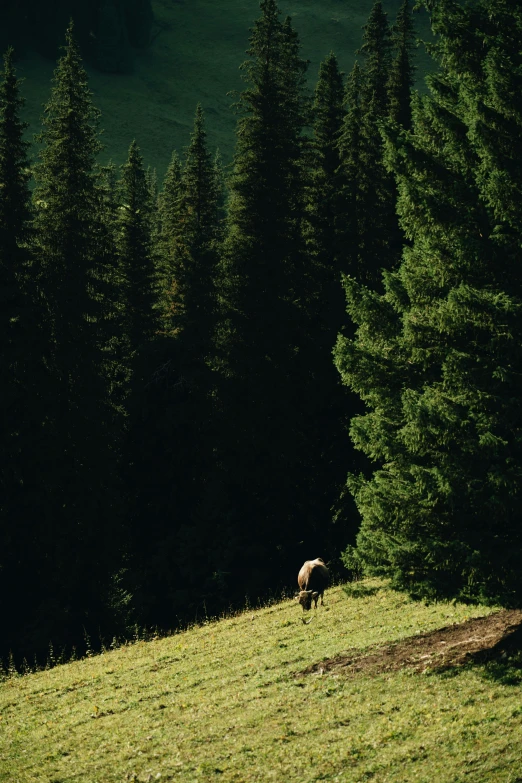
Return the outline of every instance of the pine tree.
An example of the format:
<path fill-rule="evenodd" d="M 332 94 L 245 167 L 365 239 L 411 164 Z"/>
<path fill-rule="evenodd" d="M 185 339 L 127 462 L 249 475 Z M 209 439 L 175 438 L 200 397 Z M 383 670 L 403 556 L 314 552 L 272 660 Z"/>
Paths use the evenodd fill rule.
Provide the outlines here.
<path fill-rule="evenodd" d="M 125 323 L 124 329 L 128 343 L 129 357 L 132 365 L 133 357 L 138 357 L 142 348 L 153 339 L 159 328 L 159 314 L 157 309 L 158 289 L 157 270 L 154 262 L 152 241 L 153 219 L 153 194 L 138 145 L 133 141 L 130 146 L 127 161 L 122 167 L 119 186 L 121 202 L 119 212 L 117 246 L 121 276 L 123 280 Z"/>
<path fill-rule="evenodd" d="M 161 341 L 156 354 L 157 372 L 152 375 L 142 396 L 143 414 L 139 425 L 139 452 L 134 459 L 135 485 L 139 488 L 134 506 L 136 591 L 142 615 L 146 623 L 169 627 L 173 606 L 179 617 L 194 614 L 212 576 L 207 567 L 208 526 L 205 516 L 199 512 L 213 462 L 212 374 L 208 364 L 213 352 L 213 337 L 216 314 L 215 274 L 218 257 L 220 190 L 213 159 L 208 150 L 202 109 L 198 105 L 193 131 L 182 171 L 177 156 L 173 157 L 160 202 L 162 237 L 170 257 L 167 262 L 172 274 L 172 282 L 168 295 L 170 307 L 166 319 L 166 338 Z M 181 550 L 184 561 L 178 563 L 176 581 L 172 577 L 172 563 Z M 148 488 L 152 482 L 155 488 L 153 499 Z"/>
<path fill-rule="evenodd" d="M 360 185 L 364 146 L 362 131 L 361 83 L 362 74 L 359 66 L 356 61 L 347 81 L 344 95 L 345 113 L 338 143 L 339 148 L 341 183 L 340 198 L 344 208 L 344 225 L 340 226 L 343 233 L 343 249 L 340 269 L 346 274 L 350 274 L 360 279 L 364 279 L 364 271 L 361 267 L 360 238 L 364 230 L 364 207 Z"/>
<path fill-rule="evenodd" d="M 38 451 L 44 414 L 40 401 L 40 391 L 45 379 L 36 298 L 31 285 L 30 222 L 31 218 L 29 180 L 28 145 L 23 136 L 26 125 L 19 117 L 23 102 L 13 62 L 13 51 L 9 48 L 4 57 L 4 69 L 0 86 L 0 351 L 2 412 L 0 433 L 0 593 L 11 598 L 4 604 L 2 641 L 0 645 L 0 656 L 17 653 L 34 597 L 35 580 L 28 563 L 33 563 L 39 551 L 34 534 L 34 507 L 38 502 Z"/>
<path fill-rule="evenodd" d="M 154 246 L 154 190 L 137 143 L 133 141 L 130 146 L 127 161 L 122 167 L 118 190 L 120 202 L 116 241 L 123 292 L 123 327 L 130 388 L 125 403 L 127 413 L 123 468 L 123 474 L 128 502 L 126 525 L 128 540 L 128 570 L 124 583 L 133 594 L 133 607 L 142 623 L 161 625 L 164 604 L 170 597 L 165 585 L 167 538 L 174 534 L 178 508 L 175 500 L 178 477 L 173 469 L 173 451 L 177 455 L 177 446 L 170 419 L 169 402 L 161 382 L 161 369 L 166 363 L 166 340 L 162 330 L 162 316 L 159 308 L 161 271 L 158 266 L 159 248 Z"/>
<path fill-rule="evenodd" d="M 520 251 L 521 94 L 520 90 L 522 14 L 518 5 L 497 0 L 466 5 L 444 0 L 433 9 L 433 27 L 439 38 L 433 49 L 441 68 L 429 79 L 430 95 L 414 104 L 412 133 L 388 129 L 387 161 L 398 180 L 400 221 L 410 242 L 398 272 L 386 276 L 386 291 L 382 297 L 346 280 L 349 309 L 359 329 L 355 341 L 338 341 L 337 364 L 346 381 L 365 400 L 370 412 L 352 422 L 352 439 L 377 464 L 372 478 L 352 477 L 351 486 L 363 519 L 356 552 L 370 571 L 390 576 L 394 586 L 422 598 L 455 598 L 520 606 L 522 587 L 519 564 L 522 547 L 519 490 L 522 471 L 520 412 L 522 279 L 518 262 Z"/>
<path fill-rule="evenodd" d="M 304 81 L 307 64 L 300 57 L 298 40 L 289 20 L 282 21 L 274 0 L 264 0 L 250 39 L 249 60 L 243 67 L 247 85 L 240 98 L 236 148 L 230 184 L 229 214 L 221 268 L 220 293 L 222 315 L 217 334 L 221 365 L 219 393 L 224 409 L 219 461 L 223 471 L 222 483 L 228 496 L 218 517 L 228 525 L 215 545 L 223 571 L 231 571 L 227 581 L 230 589 L 260 591 L 302 558 L 304 543 L 326 532 L 330 510 L 316 511 L 325 496 L 313 473 L 316 397 L 309 393 L 316 368 L 311 361 L 311 315 L 317 280 L 309 267 L 303 239 L 305 168 L 308 158 L 303 129 L 309 121 L 309 103 Z"/>
<path fill-rule="evenodd" d="M 363 43 L 357 54 L 360 54 L 364 63 L 364 80 L 362 84 L 362 97 L 365 110 L 372 112 L 372 119 L 374 123 L 387 115 L 389 106 L 389 96 L 387 88 L 387 77 L 389 73 L 392 59 L 391 54 L 391 33 L 388 21 L 381 0 L 375 0 L 367 23 L 363 28 Z"/>
<path fill-rule="evenodd" d="M 25 353 L 24 340 L 27 336 L 30 302 L 27 295 L 26 277 L 30 258 L 28 250 L 30 211 L 29 171 L 27 158 L 28 144 L 22 136 L 27 125 L 21 121 L 19 114 L 23 104 L 13 63 L 13 50 L 9 49 L 4 57 L 3 81 L 0 85 L 0 310 L 0 363 L 2 367 L 2 397 L 5 414 L 2 418 L 1 436 L 0 441 L 3 454 L 1 461 L 4 466 L 12 465 L 19 448 L 17 443 L 27 401 L 22 392 L 28 379 L 24 378 L 23 359 Z M 6 478 L 9 471 L 6 467 Z"/>
<path fill-rule="evenodd" d="M 199 361 L 209 354 L 215 326 L 216 310 L 215 280 L 216 274 L 219 229 L 218 218 L 219 201 L 221 196 L 213 160 L 207 148 L 203 111 L 198 104 L 190 146 L 187 150 L 181 183 L 181 196 L 179 207 L 181 227 L 178 233 L 174 264 L 175 289 L 172 298 L 172 328 L 184 345 L 183 351 L 186 357 L 190 354 L 194 360 Z"/>
<path fill-rule="evenodd" d="M 415 68 L 412 53 L 415 42 L 415 33 L 410 0 L 403 0 L 397 15 L 396 22 L 392 29 L 392 37 L 393 55 L 387 88 L 389 97 L 389 115 L 391 120 L 399 124 L 406 129 L 411 128 L 411 93 L 414 83 Z"/>
<path fill-rule="evenodd" d="M 344 89 L 342 76 L 335 55 L 331 53 L 320 66 L 313 106 L 314 131 L 311 160 L 311 179 L 308 191 L 308 247 L 314 261 L 317 284 L 317 301 L 323 314 L 333 325 L 326 339 L 328 344 L 332 345 L 344 319 L 344 299 L 340 282 L 340 271 L 346 250 L 343 243 L 347 208 L 342 199 L 345 184 L 341 164 L 339 144 L 344 115 Z"/>
<path fill-rule="evenodd" d="M 125 400 L 128 395 L 131 371 L 128 352 L 128 342 L 126 332 L 126 315 L 125 282 L 118 251 L 118 237 L 120 213 L 120 198 L 118 176 L 118 169 L 111 160 L 106 166 L 100 167 L 100 184 L 102 201 L 101 208 L 101 217 L 105 241 L 102 253 L 103 280 L 105 287 L 105 295 L 103 299 L 103 318 L 105 337 L 104 353 L 107 378 L 109 385 L 111 403 L 121 416 L 125 413 Z"/>
<path fill-rule="evenodd" d="M 380 287 L 381 269 L 394 267 L 399 257 L 402 246 L 402 238 L 398 226 L 395 207 L 396 195 L 393 179 L 386 170 L 383 161 L 384 148 L 381 132 L 382 124 L 388 119 L 390 107 L 387 84 L 391 66 L 391 33 L 381 0 L 375 0 L 368 22 L 364 27 L 363 43 L 359 52 L 362 58 L 362 68 L 353 72 L 349 88 L 353 94 L 354 111 L 358 116 L 358 124 L 354 125 L 354 113 L 348 117 L 342 140 L 342 148 L 348 157 L 344 170 L 352 169 L 351 174 L 355 179 L 348 183 L 348 192 L 354 195 L 357 202 L 356 219 L 356 233 L 354 219 L 349 215 L 349 229 L 354 241 L 350 252 L 356 254 L 356 263 L 350 258 L 350 267 L 356 266 L 359 279 L 368 285 Z M 355 136 L 352 140 L 348 134 L 348 127 Z"/>
<path fill-rule="evenodd" d="M 108 239 L 102 214 L 103 192 L 95 159 L 101 147 L 97 130 L 99 114 L 93 104 L 71 23 L 66 35 L 66 47 L 56 69 L 50 100 L 46 105 L 39 163 L 35 166 L 34 225 L 35 277 L 45 309 L 45 330 L 49 337 L 45 358 L 49 376 L 45 393 L 47 452 L 42 471 L 43 497 L 40 511 L 41 581 L 38 633 L 46 646 L 50 638 L 65 643 L 81 643 L 84 628 L 99 629 L 111 621 L 107 600 L 112 571 L 118 568 L 118 544 L 115 538 L 114 435 L 116 426 L 106 369 L 106 298 L 111 295 L 105 267 Z"/>
<path fill-rule="evenodd" d="M 158 193 L 157 210 L 157 230 L 156 245 L 158 257 L 157 265 L 160 297 L 159 304 L 160 316 L 162 320 L 162 329 L 166 331 L 171 329 L 171 295 L 174 282 L 174 261 L 178 236 L 181 229 L 180 209 L 182 190 L 181 180 L 182 174 L 182 165 L 178 153 L 174 149 L 163 183 L 162 190 Z"/>
<path fill-rule="evenodd" d="M 219 149 L 216 149 L 213 165 L 214 165 L 214 174 L 218 195 L 218 207 L 219 223 L 221 228 L 220 235 L 222 238 L 223 234 L 223 225 L 226 214 L 226 209 L 228 193 L 227 188 L 227 179 L 224 165 L 221 153 Z"/>
<path fill-rule="evenodd" d="M 303 83 L 306 64 L 290 51 L 294 44 L 289 28 L 282 23 L 274 0 L 262 0 L 262 16 L 255 24 L 250 41 L 249 60 L 242 66 L 249 86 L 241 95 L 239 106 L 242 115 L 238 123 L 237 143 L 230 189 L 228 232 L 223 263 L 221 293 L 225 310 L 229 318 L 225 349 L 229 371 L 240 376 L 249 375 L 248 365 L 250 361 L 257 365 L 261 355 L 274 355 L 273 366 L 282 369 L 283 356 L 292 352 L 288 325 L 294 321 L 295 308 L 288 300 L 300 245 L 298 237 L 302 207 L 299 202 L 303 173 L 303 150 L 301 133 L 305 118 Z M 287 333 L 290 341 L 274 341 L 274 334 Z M 275 361 L 275 355 L 279 350 L 283 353 Z M 266 313 L 272 313 L 268 322 Z"/>
<path fill-rule="evenodd" d="M 345 465 L 353 460 L 353 451 L 346 437 L 346 422 L 347 395 L 332 361 L 332 352 L 338 332 L 345 330 L 346 308 L 344 291 L 341 281 L 341 271 L 347 271 L 351 260 L 350 225 L 353 216 L 348 189 L 347 168 L 341 164 L 349 155 L 340 145 L 345 123 L 345 90 L 335 54 L 331 53 L 320 66 L 313 104 L 313 136 L 310 147 L 310 176 L 307 193 L 306 236 L 308 260 L 308 274 L 313 282 L 313 295 L 310 302 L 308 327 L 310 336 L 305 357 L 311 370 L 308 382 L 309 420 L 316 423 L 315 433 L 311 425 L 308 432 L 310 456 L 308 468 L 314 476 L 318 494 L 324 493 L 318 507 L 331 510 L 338 521 L 343 517 L 345 504 L 339 503 L 345 477 L 343 473 Z M 329 525 L 332 540 L 337 536 L 345 543 L 347 539 L 347 525 L 338 524 L 335 528 Z"/>

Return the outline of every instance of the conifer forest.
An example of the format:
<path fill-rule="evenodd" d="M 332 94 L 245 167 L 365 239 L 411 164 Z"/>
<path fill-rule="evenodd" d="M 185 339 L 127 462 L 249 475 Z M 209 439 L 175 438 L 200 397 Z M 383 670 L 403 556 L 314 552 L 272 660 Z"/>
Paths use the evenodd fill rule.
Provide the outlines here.
<path fill-rule="evenodd" d="M 235 96 L 236 132 L 233 160 L 224 160 L 208 142 L 209 116 L 196 104 L 190 144 L 172 155 L 165 177 L 157 177 L 131 135 L 125 164 L 101 163 L 103 120 L 91 94 L 84 62 L 111 73 L 126 71 L 134 50 L 147 44 L 154 15 L 151 2 L 79 2 L 74 21 L 67 2 L 56 3 L 56 20 L 42 24 L 41 50 L 58 61 L 39 128 L 29 128 L 23 118 L 24 83 L 19 76 L 16 45 L 25 19 L 38 29 L 42 4 L 28 1 L 4 6 L 2 40 L 8 34 L 0 83 L 0 537 L 0 659 L 45 660 L 50 646 L 70 653 L 130 635 L 135 627 L 163 632 L 292 590 L 303 561 L 323 556 L 336 580 L 376 574 L 419 600 L 455 599 L 509 607 L 522 606 L 522 7 L 517 0 L 423 0 L 433 33 L 427 48 L 433 66 L 418 90 L 414 63 L 418 34 L 413 0 L 397 1 L 393 15 L 374 0 L 351 71 L 343 74 L 334 51 L 325 56 L 311 90 L 307 56 L 293 23 L 272 0 L 262 0 L 245 39 L 242 91 Z"/>

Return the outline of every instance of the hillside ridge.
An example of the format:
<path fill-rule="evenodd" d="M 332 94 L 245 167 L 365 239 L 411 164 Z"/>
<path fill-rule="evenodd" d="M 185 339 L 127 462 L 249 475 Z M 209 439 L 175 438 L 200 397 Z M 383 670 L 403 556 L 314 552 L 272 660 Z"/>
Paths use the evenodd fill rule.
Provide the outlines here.
<path fill-rule="evenodd" d="M 240 65 L 246 58 L 249 30 L 259 14 L 258 0 L 193 0 L 189 3 L 171 3 L 166 0 L 155 0 L 152 7 L 162 30 L 147 50 L 135 50 L 134 72 L 126 74 L 105 74 L 87 66 L 90 87 L 93 92 L 95 105 L 102 111 L 101 126 L 106 147 L 101 157 L 102 163 L 111 159 L 117 164 L 124 163 L 131 140 L 136 139 L 149 166 L 162 178 L 174 148 L 181 152 L 189 143 L 196 105 L 200 102 L 206 112 L 210 147 L 221 149 L 225 162 L 229 162 L 233 153 L 236 118 L 233 107 L 236 93 L 242 89 Z M 351 70 L 373 0 L 320 0 L 279 0 L 282 12 L 291 16 L 302 43 L 302 55 L 309 60 L 309 83 L 312 90 L 316 80 L 320 63 L 333 49 L 344 72 Z M 55 64 L 35 53 L 26 53 L 17 63 L 19 76 L 25 79 L 22 89 L 26 102 L 24 118 L 29 124 L 28 136 L 39 132 L 43 106 L 48 99 Z M 423 13 L 417 15 L 419 37 L 429 37 L 428 15 Z M 419 84 L 422 84 L 422 73 L 431 62 L 424 51 L 419 49 Z M 399 5 L 399 0 L 389 0 L 384 4 L 392 23 Z"/>

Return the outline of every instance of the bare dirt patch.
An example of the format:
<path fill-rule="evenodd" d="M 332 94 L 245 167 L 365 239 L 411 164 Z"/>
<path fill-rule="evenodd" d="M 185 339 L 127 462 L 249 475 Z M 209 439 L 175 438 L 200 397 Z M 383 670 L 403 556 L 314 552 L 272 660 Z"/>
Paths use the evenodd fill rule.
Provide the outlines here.
<path fill-rule="evenodd" d="M 522 610 L 504 610 L 482 618 L 474 619 L 408 638 L 384 647 L 362 651 L 355 650 L 341 656 L 315 664 L 302 671 L 300 676 L 308 674 L 332 672 L 349 675 L 358 673 L 375 674 L 409 668 L 419 672 L 442 670 L 473 663 L 484 663 L 494 660 L 502 660 L 512 651 L 522 649 Z"/>

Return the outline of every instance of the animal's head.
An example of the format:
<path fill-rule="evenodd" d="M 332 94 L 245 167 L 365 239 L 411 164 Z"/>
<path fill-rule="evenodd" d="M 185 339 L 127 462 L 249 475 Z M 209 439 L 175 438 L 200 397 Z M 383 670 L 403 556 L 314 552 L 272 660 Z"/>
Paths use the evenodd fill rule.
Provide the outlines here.
<path fill-rule="evenodd" d="M 312 605 L 312 601 L 317 599 L 319 597 L 319 593 L 311 590 L 301 590 L 296 597 L 303 609 L 303 611 L 310 610 Z"/>

